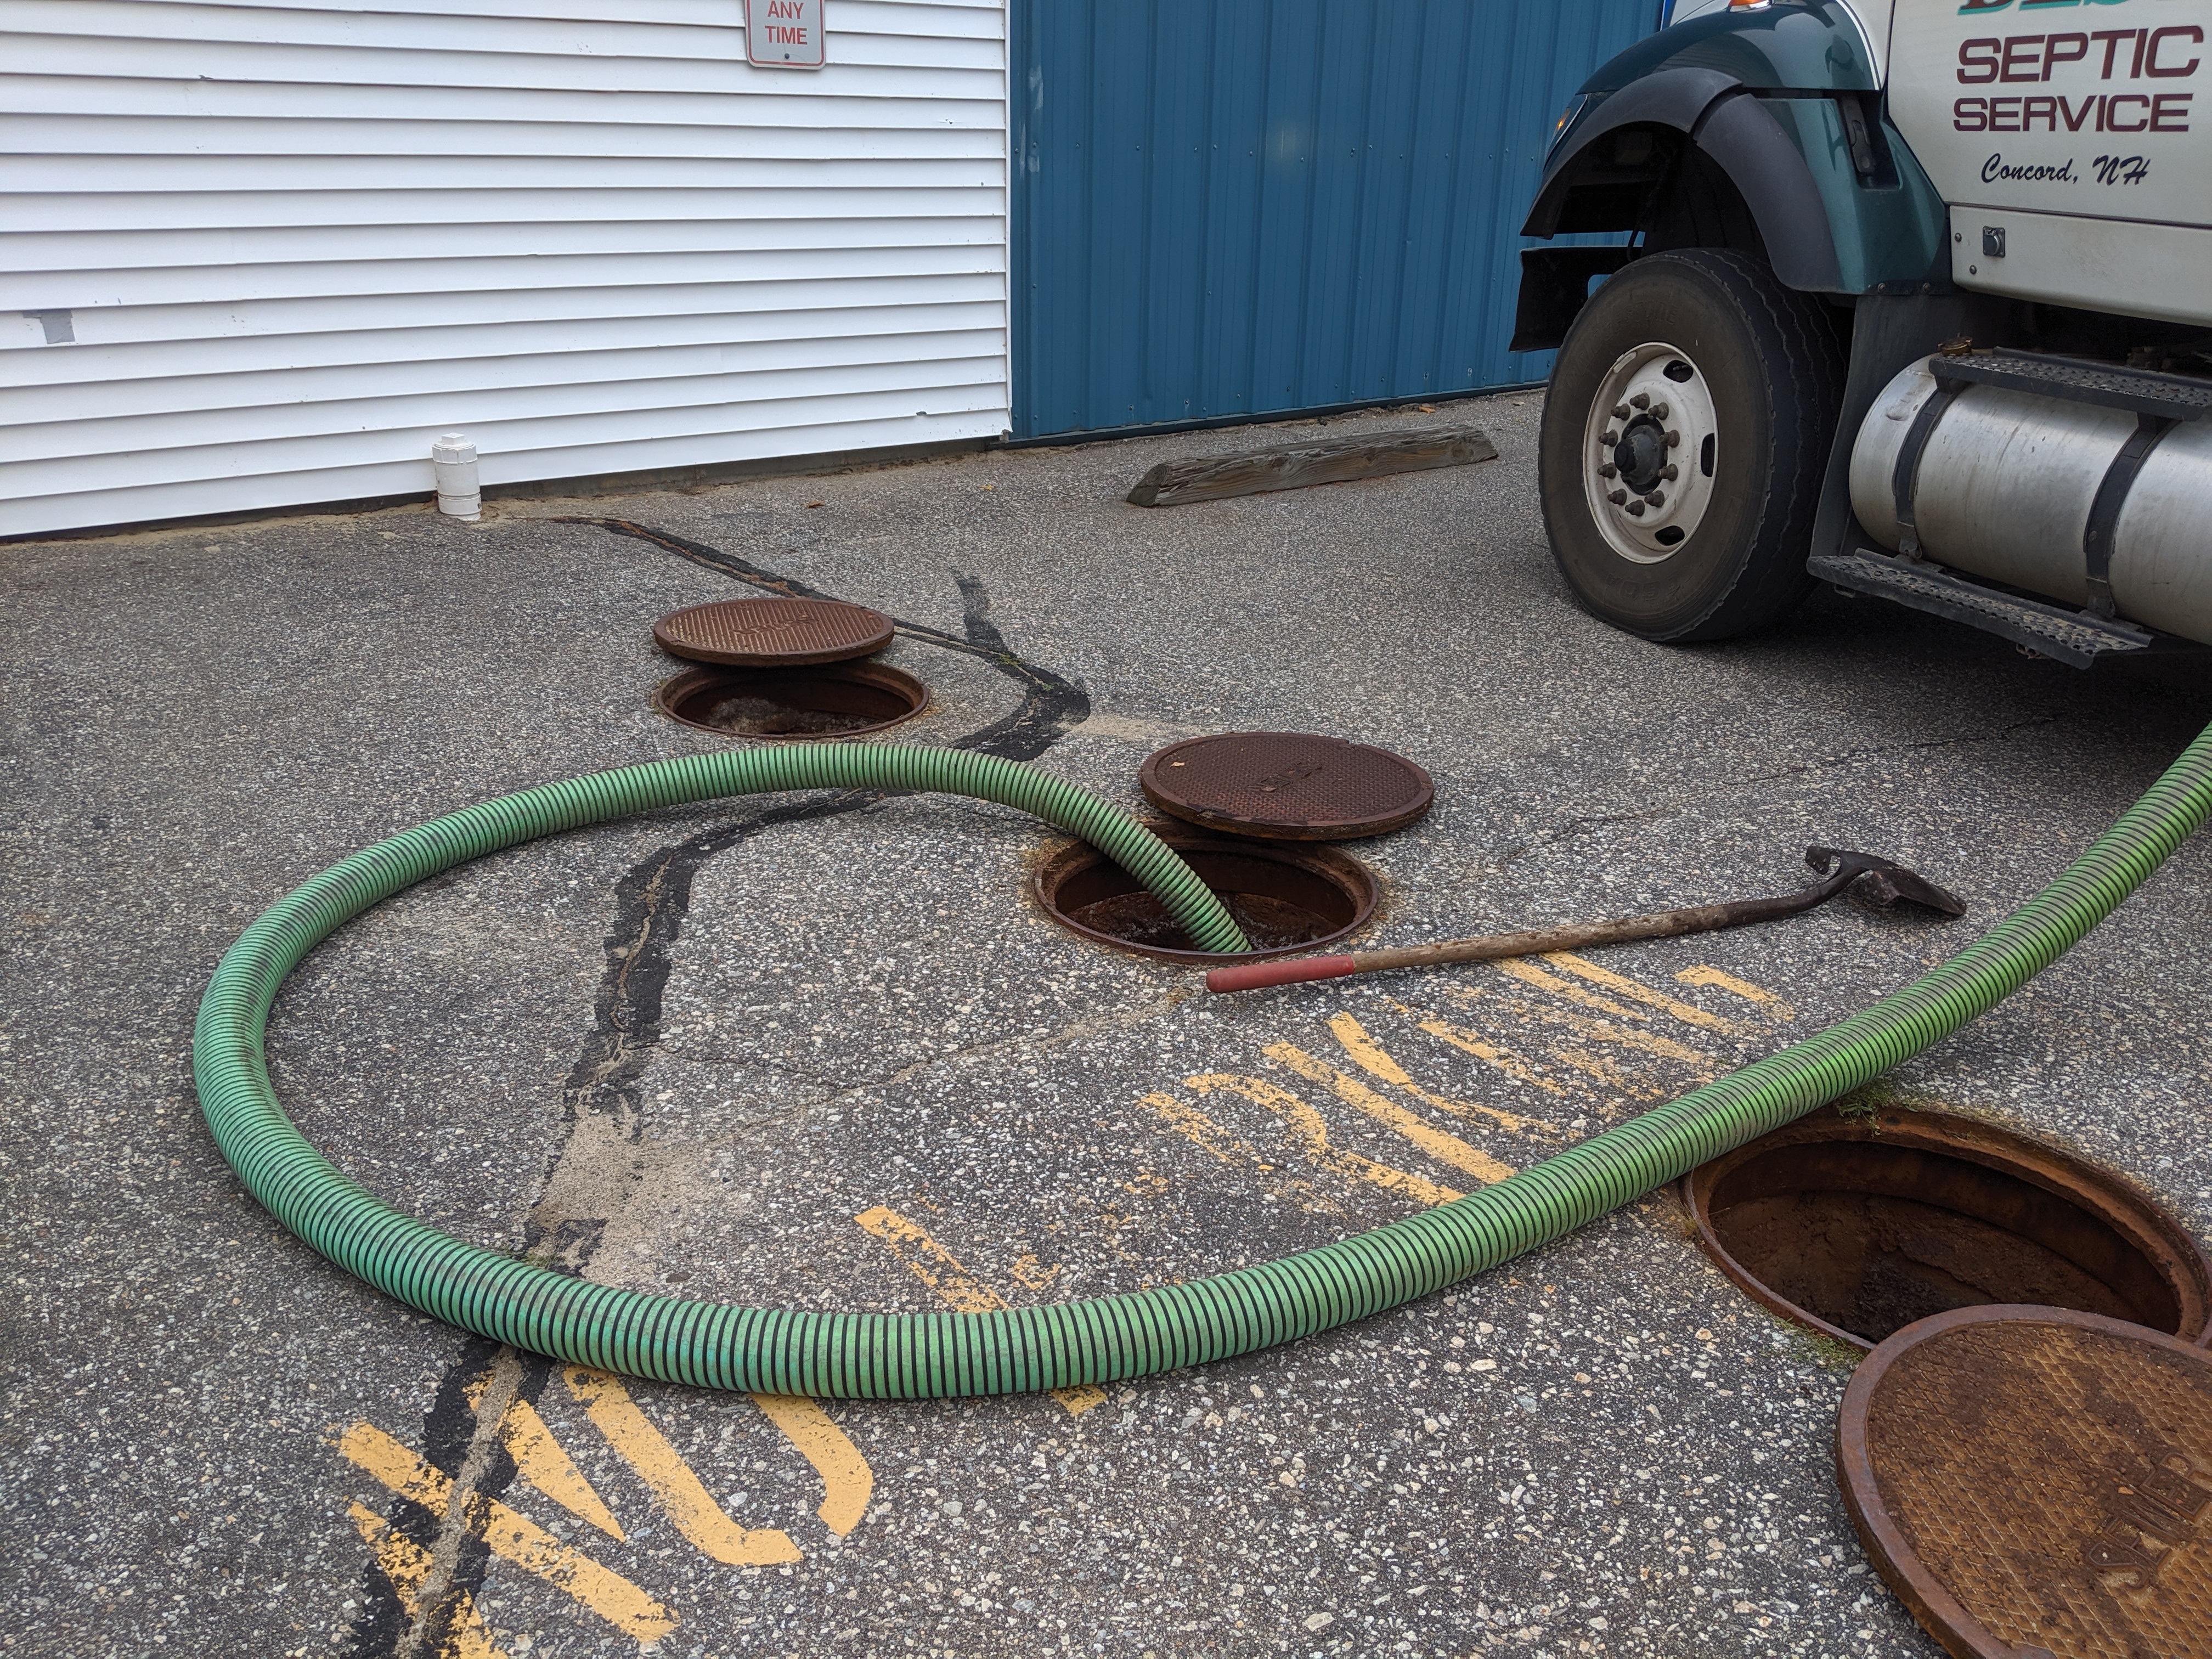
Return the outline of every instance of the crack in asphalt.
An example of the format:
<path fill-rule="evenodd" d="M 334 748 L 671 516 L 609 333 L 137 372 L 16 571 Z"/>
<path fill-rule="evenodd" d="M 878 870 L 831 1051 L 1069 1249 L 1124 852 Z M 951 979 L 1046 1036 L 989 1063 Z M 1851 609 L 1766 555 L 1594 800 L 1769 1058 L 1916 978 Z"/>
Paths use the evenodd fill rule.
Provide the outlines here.
<path fill-rule="evenodd" d="M 2059 716 L 2045 716 L 2009 723 L 1992 732 L 1868 747 L 1834 757 L 1768 772 L 1720 780 L 1712 785 L 1644 809 L 1571 817 L 1553 830 L 1512 845 L 1481 869 L 1483 874 L 1494 875 L 1530 854 L 1567 842 L 1591 830 L 1621 823 L 1650 822 L 1675 817 L 1737 790 L 1767 782 L 1804 777 L 1895 755 L 2000 742 L 2021 732 L 2044 728 L 2064 723 Z"/>
<path fill-rule="evenodd" d="M 546 1168 L 526 1232 L 527 1251 L 556 1270 L 580 1277 L 605 1233 L 608 1216 L 554 1213 L 548 1203 L 588 1125 L 610 1121 L 621 1142 L 635 1145 L 643 1131 L 640 1079 L 661 1037 L 662 999 L 697 873 L 708 860 L 774 827 L 860 811 L 902 792 L 841 791 L 824 798 L 758 809 L 656 850 L 632 865 L 614 885 L 616 915 L 604 941 L 606 965 L 595 1003 L 593 1029 L 561 1091 L 566 1133 Z M 368 1565 L 349 1650 L 358 1659 L 410 1659 L 441 1650 L 463 1594 L 482 1590 L 490 1551 L 466 1524 L 467 1498 L 502 1495 L 517 1477 L 498 1434 L 501 1418 L 514 1398 L 534 1401 L 550 1372 L 549 1361 L 472 1337 L 441 1377 L 424 1426 L 425 1456 L 440 1468 L 459 1467 L 453 1501 L 442 1522 L 403 1499 L 395 1525 L 434 1556 L 411 1618 L 376 1565 Z M 1091 715 L 1089 696 L 1073 682 L 1019 656 L 989 618 L 990 596 L 980 580 L 953 571 L 963 604 L 962 635 L 894 617 L 897 635 L 983 660 L 1023 689 L 1015 710 L 948 746 L 1017 761 L 1034 760 Z M 564 515 L 536 521 L 586 525 L 652 545 L 753 586 L 786 597 L 835 599 L 834 596 L 718 549 L 624 520 Z M 957 1054 L 915 1063 L 884 1080 L 827 1097 L 884 1086 Z M 494 1379 L 476 1407 L 467 1398 L 468 1385 L 489 1367 Z M 1077 1040 L 1080 1021 L 1059 1040 Z"/>
<path fill-rule="evenodd" d="M 395 1659 L 416 1659 L 441 1651 L 451 1632 L 452 1618 L 459 1605 L 454 1591 L 468 1541 L 472 1499 L 501 1474 L 496 1466 L 506 1457 L 499 1427 L 526 1380 L 525 1361 L 514 1349 L 501 1346 L 493 1361 L 486 1389 L 472 1404 L 473 1425 L 460 1468 L 453 1478 L 450 1498 L 429 1550 L 430 1566 L 416 1592 L 417 1618 L 395 1646 Z M 465 1389 L 468 1373 L 460 1371 Z"/>

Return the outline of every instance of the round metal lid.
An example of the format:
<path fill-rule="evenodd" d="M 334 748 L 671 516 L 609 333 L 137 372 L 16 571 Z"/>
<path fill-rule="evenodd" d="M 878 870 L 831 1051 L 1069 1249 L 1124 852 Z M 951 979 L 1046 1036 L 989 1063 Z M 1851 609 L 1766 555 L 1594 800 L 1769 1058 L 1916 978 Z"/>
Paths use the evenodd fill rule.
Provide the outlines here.
<path fill-rule="evenodd" d="M 1427 811 L 1434 799 L 1433 783 L 1421 766 L 1387 750 L 1328 736 L 1277 732 L 1237 732 L 1200 737 L 1172 744 L 1148 757 L 1139 770 L 1144 795 L 1163 812 L 1216 830 L 1265 839 L 1340 840 L 1376 835 L 1403 827 Z"/>
<path fill-rule="evenodd" d="M 2212 1354 L 2170 1336 L 2098 1314 L 2007 1304 L 1961 1309 L 1912 1323 L 1882 1342 L 1856 1371 L 1840 1409 L 1836 1453 L 1845 1501 L 1878 1571 L 1921 1623 L 1959 1659 L 2122 1659 L 2125 1656 L 2212 1656 Z"/>
<path fill-rule="evenodd" d="M 837 661 L 868 655 L 884 648 L 892 638 L 893 624 L 886 616 L 866 607 L 830 600 L 763 597 L 722 601 L 686 608 L 661 617 L 653 627 L 654 638 L 663 649 L 678 657 L 714 664 L 749 666 L 796 665 Z"/>

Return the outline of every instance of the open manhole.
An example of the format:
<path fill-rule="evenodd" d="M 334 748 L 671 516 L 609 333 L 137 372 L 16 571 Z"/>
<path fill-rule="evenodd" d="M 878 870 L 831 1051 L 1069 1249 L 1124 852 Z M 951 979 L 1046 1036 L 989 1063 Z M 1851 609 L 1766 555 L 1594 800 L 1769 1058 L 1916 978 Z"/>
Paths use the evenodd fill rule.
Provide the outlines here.
<path fill-rule="evenodd" d="M 2041 1304 L 2112 1317 L 2197 1341 L 2212 1322 L 2212 1261 L 2172 1216 L 2115 1176 L 2060 1151 L 1989 1123 L 1951 1115 L 1887 1108 L 1868 1115 L 1825 1109 L 1691 1171 L 1682 1190 L 1702 1247 L 1732 1279 L 1771 1310 L 1863 1350 L 1922 1317 L 1988 1304 Z"/>
<path fill-rule="evenodd" d="M 1380 899 L 1372 873 L 1356 860 L 1334 848 L 1229 841 L 1173 825 L 1151 825 L 1223 901 L 1257 950 L 1240 956 L 1201 951 L 1157 899 L 1126 872 L 1085 843 L 1076 843 L 1049 858 L 1035 876 L 1035 891 L 1048 914 L 1076 932 L 1106 944 L 1164 959 L 1214 963 L 1288 954 L 1343 938 L 1367 923 Z"/>
<path fill-rule="evenodd" d="M 928 693 L 921 681 L 901 671 L 876 662 L 852 661 L 817 666 L 790 668 L 700 667 L 675 676 L 656 688 L 653 701 L 657 710 L 682 724 L 718 735 L 796 739 L 851 737 L 880 731 L 920 714 L 927 707 Z"/>

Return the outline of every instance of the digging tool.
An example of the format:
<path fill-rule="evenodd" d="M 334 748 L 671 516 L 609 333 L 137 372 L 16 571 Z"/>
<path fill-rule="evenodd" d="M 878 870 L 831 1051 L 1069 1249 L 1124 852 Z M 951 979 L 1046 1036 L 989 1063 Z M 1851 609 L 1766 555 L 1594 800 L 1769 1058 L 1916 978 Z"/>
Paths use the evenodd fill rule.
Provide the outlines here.
<path fill-rule="evenodd" d="M 1678 909 L 1590 923 L 1326 957 L 1235 964 L 1211 970 L 1205 979 L 1209 992 L 1224 993 L 1435 964 L 1522 957 L 1707 932 L 1769 921 L 1817 908 L 1857 884 L 1862 897 L 1884 908 L 1902 901 L 1959 918 L 1967 908 L 1957 896 L 1891 860 L 1867 853 L 1813 846 L 1806 849 L 1807 864 L 1826 878 L 1795 894 Z"/>

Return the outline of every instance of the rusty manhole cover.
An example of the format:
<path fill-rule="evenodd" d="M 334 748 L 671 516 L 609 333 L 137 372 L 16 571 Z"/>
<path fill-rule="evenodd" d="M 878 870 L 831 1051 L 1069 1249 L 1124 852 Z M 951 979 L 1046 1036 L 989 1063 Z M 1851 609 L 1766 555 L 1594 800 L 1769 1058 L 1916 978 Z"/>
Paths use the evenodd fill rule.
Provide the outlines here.
<path fill-rule="evenodd" d="M 1333 848 L 1276 846 L 1206 836 L 1177 824 L 1149 825 L 1180 854 L 1234 916 L 1256 949 L 1249 954 L 1226 955 L 1200 951 L 1158 900 L 1131 876 L 1087 844 L 1079 842 L 1048 858 L 1033 879 L 1036 895 L 1054 919 L 1092 939 L 1165 960 L 1216 963 L 1285 955 L 1343 938 L 1369 921 L 1381 896 L 1374 876 L 1360 861 Z"/>
<path fill-rule="evenodd" d="M 1161 811 L 1211 830 L 1270 840 L 1340 840 L 1377 835 L 1405 826 L 1427 811 L 1435 797 L 1431 777 L 1419 765 L 1387 750 L 1332 737 L 1297 733 L 1236 732 L 1188 738 L 1151 755 L 1140 769 L 1140 785 L 1146 798 Z"/>
<path fill-rule="evenodd" d="M 1914 1324 L 1883 1342 L 1856 1370 L 1840 1407 L 1837 1446 L 1839 1480 L 1859 1534 L 1885 1581 L 1950 1653 L 1963 1659 L 2206 1659 L 2212 1655 L 2212 1356 L 2176 1339 L 2104 1316 L 2053 1308 L 2014 1305 L 1960 1310 Z"/>
<path fill-rule="evenodd" d="M 2050 1146 L 1991 1123 L 1954 1115 L 1887 1107 L 1869 1114 L 1814 1113 L 1691 1171 L 1681 1189 L 1702 1248 L 1738 1285 L 1773 1310 L 1863 1351 L 1918 1319 L 1962 1307 L 1993 1304 L 2051 1304 L 2108 1316 L 2194 1340 L 2212 1323 L 2212 1261 L 2174 1216 L 2118 1177 Z"/>
<path fill-rule="evenodd" d="M 892 638 L 893 625 L 887 617 L 866 607 L 835 601 L 802 599 L 752 598 L 692 606 L 665 616 L 653 625 L 654 638 L 665 651 L 686 659 L 731 665 L 778 666 L 830 663 L 869 655 L 884 648 Z"/>
<path fill-rule="evenodd" d="M 657 710 L 683 725 L 720 735 L 794 739 L 844 738 L 875 732 L 914 717 L 928 707 L 927 690 L 912 676 L 878 662 L 848 662 L 792 668 L 699 667 L 675 676 L 656 688 L 653 699 Z"/>

